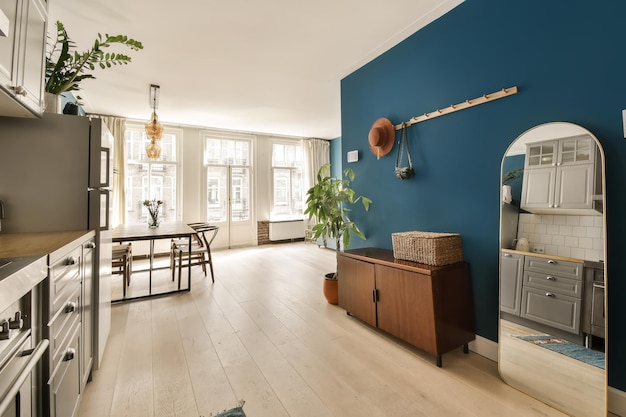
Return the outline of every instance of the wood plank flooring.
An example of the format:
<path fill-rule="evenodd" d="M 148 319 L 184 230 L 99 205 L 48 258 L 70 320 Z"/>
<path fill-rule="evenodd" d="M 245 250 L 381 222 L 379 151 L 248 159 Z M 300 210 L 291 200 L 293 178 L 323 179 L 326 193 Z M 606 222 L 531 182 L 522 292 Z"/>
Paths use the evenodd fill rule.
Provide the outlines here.
<path fill-rule="evenodd" d="M 95 372 L 83 395 L 79 417 L 208 416 L 235 406 L 240 399 L 245 401 L 244 410 L 248 417 L 346 417 L 529 416 L 565 416 L 559 412 L 507 386 L 499 377 L 496 363 L 471 352 L 465 356 L 460 348 L 443 356 L 443 368 L 436 368 L 434 357 L 391 338 L 348 316 L 339 307 L 327 304 L 322 294 L 322 276 L 335 269 L 335 252 L 300 242 L 214 252 L 216 283 L 204 277 L 199 267 L 193 267 L 192 292 L 160 298 L 113 305 L 112 330 L 101 368 Z M 170 274 L 165 270 L 156 273 Z"/>

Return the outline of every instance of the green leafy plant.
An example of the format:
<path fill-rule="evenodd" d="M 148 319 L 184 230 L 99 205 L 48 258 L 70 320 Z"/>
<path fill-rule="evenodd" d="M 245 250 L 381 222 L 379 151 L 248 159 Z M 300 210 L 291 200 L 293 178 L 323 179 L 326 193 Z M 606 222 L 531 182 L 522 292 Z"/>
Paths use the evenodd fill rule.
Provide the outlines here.
<path fill-rule="evenodd" d="M 340 250 L 341 241 L 345 249 L 349 246 L 351 233 L 365 240 L 365 236 L 353 221 L 347 216 L 350 210 L 349 206 L 361 202 L 367 212 L 372 201 L 368 197 L 358 196 L 350 186 L 355 177 L 354 171 L 347 167 L 343 172 L 344 178 L 335 178 L 330 176 L 330 165 L 326 164 L 318 171 L 316 184 L 307 191 L 306 208 L 304 214 L 308 216 L 309 220 L 315 219 L 316 225 L 312 227 L 313 239 L 321 238 L 326 246 L 328 238 L 335 239 L 336 243 L 336 251 Z"/>
<path fill-rule="evenodd" d="M 131 63 L 131 57 L 124 54 L 112 52 L 106 52 L 102 50 L 114 44 L 121 44 L 135 51 L 143 49 L 142 43 L 123 35 L 112 36 L 107 34 L 103 37 L 99 32 L 91 48 L 83 52 L 75 52 L 76 45 L 69 37 L 63 23 L 56 21 L 56 38 L 50 42 L 50 48 L 46 55 L 45 88 L 46 92 L 59 95 L 64 92 L 78 90 L 81 82 L 86 79 L 96 79 L 90 72 L 98 68 L 103 69 L 118 65 Z"/>
<path fill-rule="evenodd" d="M 516 169 L 508 172 L 503 175 L 502 179 L 502 183 L 503 185 L 507 185 L 511 183 L 514 180 L 522 176 L 523 174 L 524 168 L 519 168 L 521 169 Z"/>

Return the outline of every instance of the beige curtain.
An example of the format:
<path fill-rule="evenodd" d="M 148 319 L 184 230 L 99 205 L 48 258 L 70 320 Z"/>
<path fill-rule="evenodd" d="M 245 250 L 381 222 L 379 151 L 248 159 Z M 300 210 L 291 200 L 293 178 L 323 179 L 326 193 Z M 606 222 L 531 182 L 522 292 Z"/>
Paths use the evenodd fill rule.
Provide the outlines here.
<path fill-rule="evenodd" d="M 113 193 L 113 213 L 111 213 L 111 221 L 113 226 L 120 224 L 125 222 L 125 154 L 124 150 L 126 123 L 126 119 L 114 116 L 94 115 L 92 116 L 101 118 L 114 136 L 114 158 Z"/>
<path fill-rule="evenodd" d="M 311 138 L 304 140 L 305 162 L 305 173 L 304 178 L 305 191 L 315 184 L 316 177 L 319 170 L 322 166 L 330 162 L 330 142 L 327 140 Z"/>

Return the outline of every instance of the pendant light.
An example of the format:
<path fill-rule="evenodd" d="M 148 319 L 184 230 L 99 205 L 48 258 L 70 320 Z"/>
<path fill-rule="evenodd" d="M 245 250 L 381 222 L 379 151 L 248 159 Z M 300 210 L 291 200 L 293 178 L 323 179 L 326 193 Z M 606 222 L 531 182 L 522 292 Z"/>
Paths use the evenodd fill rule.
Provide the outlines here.
<path fill-rule="evenodd" d="M 156 112 L 158 105 L 158 98 L 160 90 L 160 86 L 152 84 L 150 87 L 150 103 L 152 108 L 152 112 L 150 120 L 145 126 L 145 131 L 147 136 L 150 140 L 150 144 L 146 146 L 146 153 L 149 159 L 156 159 L 160 158 L 161 152 L 161 147 L 157 142 L 161 140 L 163 132 L 163 127 L 159 121 Z"/>

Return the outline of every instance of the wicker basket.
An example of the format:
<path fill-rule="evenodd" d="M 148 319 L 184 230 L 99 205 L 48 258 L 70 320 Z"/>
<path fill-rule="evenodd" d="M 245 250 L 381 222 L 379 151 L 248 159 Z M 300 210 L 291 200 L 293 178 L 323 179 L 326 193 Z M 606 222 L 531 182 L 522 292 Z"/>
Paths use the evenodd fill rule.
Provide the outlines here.
<path fill-rule="evenodd" d="M 437 266 L 441 266 L 463 261 L 461 234 L 440 233 L 416 231 L 406 232 L 392 233 L 392 241 L 394 258 L 412 261 L 425 264 Z"/>

